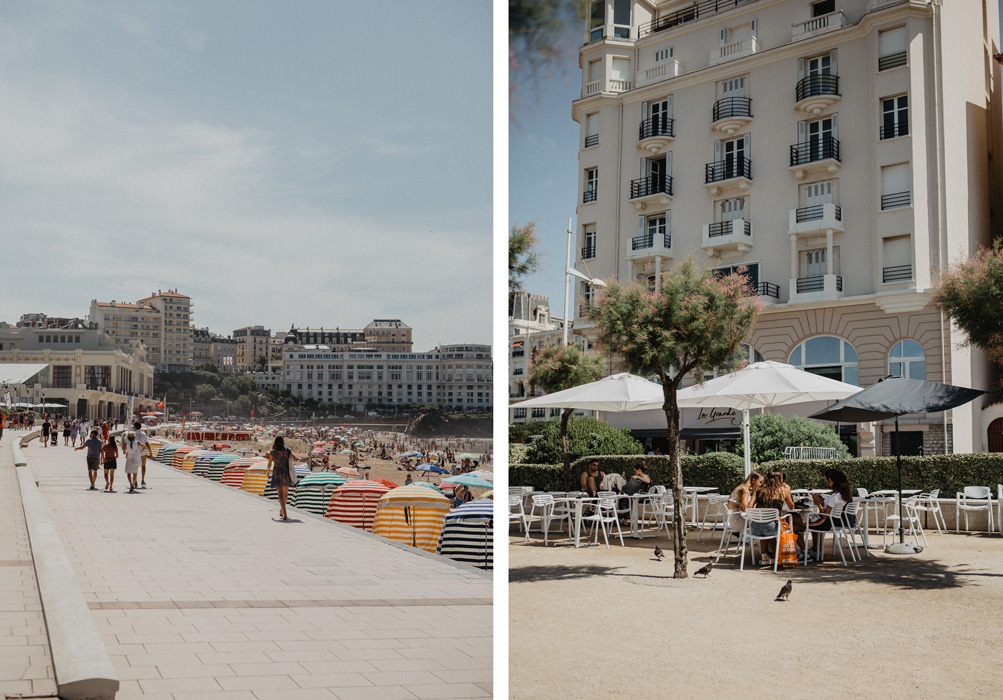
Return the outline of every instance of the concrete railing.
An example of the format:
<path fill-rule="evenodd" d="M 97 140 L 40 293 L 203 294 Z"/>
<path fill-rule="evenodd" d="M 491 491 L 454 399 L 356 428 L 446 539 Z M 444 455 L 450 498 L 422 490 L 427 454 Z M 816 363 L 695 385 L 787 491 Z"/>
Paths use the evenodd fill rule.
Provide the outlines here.
<path fill-rule="evenodd" d="M 50 516 L 36 485 L 34 477 L 20 448 L 38 435 L 37 431 L 14 443 L 16 469 L 35 571 L 48 637 L 59 698 L 70 700 L 113 700 L 119 688 L 119 681 Z"/>

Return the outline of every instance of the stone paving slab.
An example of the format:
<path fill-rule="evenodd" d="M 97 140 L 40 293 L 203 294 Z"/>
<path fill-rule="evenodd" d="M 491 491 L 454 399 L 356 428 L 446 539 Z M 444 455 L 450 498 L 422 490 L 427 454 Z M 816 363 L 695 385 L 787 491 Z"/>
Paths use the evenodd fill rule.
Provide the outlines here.
<path fill-rule="evenodd" d="M 0 698 L 25 696 L 38 697 L 56 697 L 56 686 L 46 631 L 12 453 L 11 444 L 22 436 L 17 432 L 5 429 L 0 451 Z"/>
<path fill-rule="evenodd" d="M 277 503 L 148 462 L 147 489 L 129 495 L 124 473 L 117 475 L 115 494 L 89 490 L 83 453 L 62 447 L 42 449 L 35 441 L 24 451 L 121 683 L 118 698 L 300 699 L 491 697 L 492 583 L 482 572 L 418 554 L 290 508 L 291 522 L 277 523 Z M 0 559 L 18 560 L 24 553 L 0 549 Z M 0 594 L 0 604 L 12 602 Z"/>

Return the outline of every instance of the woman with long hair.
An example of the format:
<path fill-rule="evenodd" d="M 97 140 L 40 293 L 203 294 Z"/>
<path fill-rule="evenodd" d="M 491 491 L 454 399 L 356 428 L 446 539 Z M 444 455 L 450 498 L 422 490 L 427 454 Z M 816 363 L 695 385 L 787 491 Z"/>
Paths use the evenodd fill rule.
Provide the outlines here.
<path fill-rule="evenodd" d="M 103 465 L 106 484 L 106 492 L 114 493 L 113 485 L 114 477 L 117 466 L 117 459 L 119 454 L 115 438 L 112 434 L 104 445 L 101 452 L 101 460 Z"/>
<path fill-rule="evenodd" d="M 289 487 L 292 483 L 290 472 L 291 450 L 285 447 L 283 436 L 276 436 L 272 448 L 268 455 L 268 466 L 271 471 L 268 484 L 269 488 L 275 488 L 278 495 L 280 506 L 279 520 L 287 520 L 286 505 Z"/>
<path fill-rule="evenodd" d="M 735 488 L 729 497 L 726 505 L 729 513 L 729 521 L 732 532 L 737 534 L 744 531 L 746 521 L 742 514 L 746 510 L 752 506 L 756 492 L 762 483 L 764 477 L 759 472 L 751 471 L 744 481 Z"/>
<path fill-rule="evenodd" d="M 138 474 L 142 461 L 143 446 L 137 440 L 135 432 L 129 431 L 123 441 L 123 451 L 126 459 L 125 466 L 125 471 L 129 485 L 129 493 L 133 493 L 137 490 L 138 486 L 137 482 Z"/>
<path fill-rule="evenodd" d="M 853 498 L 851 489 L 846 476 L 839 469 L 827 469 L 824 473 L 825 480 L 832 492 L 824 497 L 812 493 L 812 497 L 819 509 L 819 514 L 813 516 L 809 522 L 810 527 L 814 530 L 828 531 L 832 529 L 832 522 L 828 515 L 836 505 L 849 503 Z M 812 540 L 815 558 L 820 558 L 826 532 L 812 532 Z"/>
<path fill-rule="evenodd" d="M 783 482 L 777 471 L 771 471 L 764 479 L 762 484 L 755 493 L 754 502 L 754 508 L 774 508 L 780 513 L 785 505 L 793 505 L 786 503 L 790 496 L 785 493 Z M 751 533 L 758 537 L 776 537 L 778 523 L 765 523 L 751 522 Z M 763 540 L 761 544 L 764 552 L 763 564 L 773 564 L 771 559 L 775 554 L 773 540 Z"/>

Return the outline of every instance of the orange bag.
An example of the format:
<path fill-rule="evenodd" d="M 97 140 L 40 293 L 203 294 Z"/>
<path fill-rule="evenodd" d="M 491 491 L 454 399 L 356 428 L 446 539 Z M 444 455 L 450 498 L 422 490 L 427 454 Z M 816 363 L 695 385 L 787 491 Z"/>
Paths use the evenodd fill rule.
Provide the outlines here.
<path fill-rule="evenodd" d="M 790 566 L 797 566 L 799 563 L 797 555 L 797 538 L 788 523 L 782 520 L 781 525 L 779 561 L 779 565 Z"/>

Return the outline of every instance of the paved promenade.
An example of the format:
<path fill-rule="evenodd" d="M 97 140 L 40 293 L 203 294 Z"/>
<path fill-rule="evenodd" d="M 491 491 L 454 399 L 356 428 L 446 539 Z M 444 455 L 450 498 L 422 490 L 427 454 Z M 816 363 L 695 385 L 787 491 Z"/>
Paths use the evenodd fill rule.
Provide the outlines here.
<path fill-rule="evenodd" d="M 492 677 L 492 584 L 484 573 L 428 557 L 290 508 L 290 522 L 276 522 L 278 504 L 148 462 L 147 490 L 130 495 L 122 469 L 116 478 L 116 493 L 89 491 L 83 454 L 67 447 L 43 448 L 34 440 L 24 452 L 122 685 L 117 698 L 243 700 L 315 698 L 367 699 L 489 697 Z M 32 694 L 52 688 L 52 669 L 39 636 L 37 595 L 32 595 L 31 567 L 16 563 L 31 560 L 22 526 L 9 528 L 5 519 L 0 530 L 0 576 L 19 582 L 19 587 L 0 589 L 3 615 L 30 654 Z M 0 452 L 0 498 L 5 506 L 19 503 L 7 434 Z M 0 662 L 0 696 L 24 691 L 22 652 L 15 663 Z M 20 509 L 4 507 L 4 518 Z"/>

